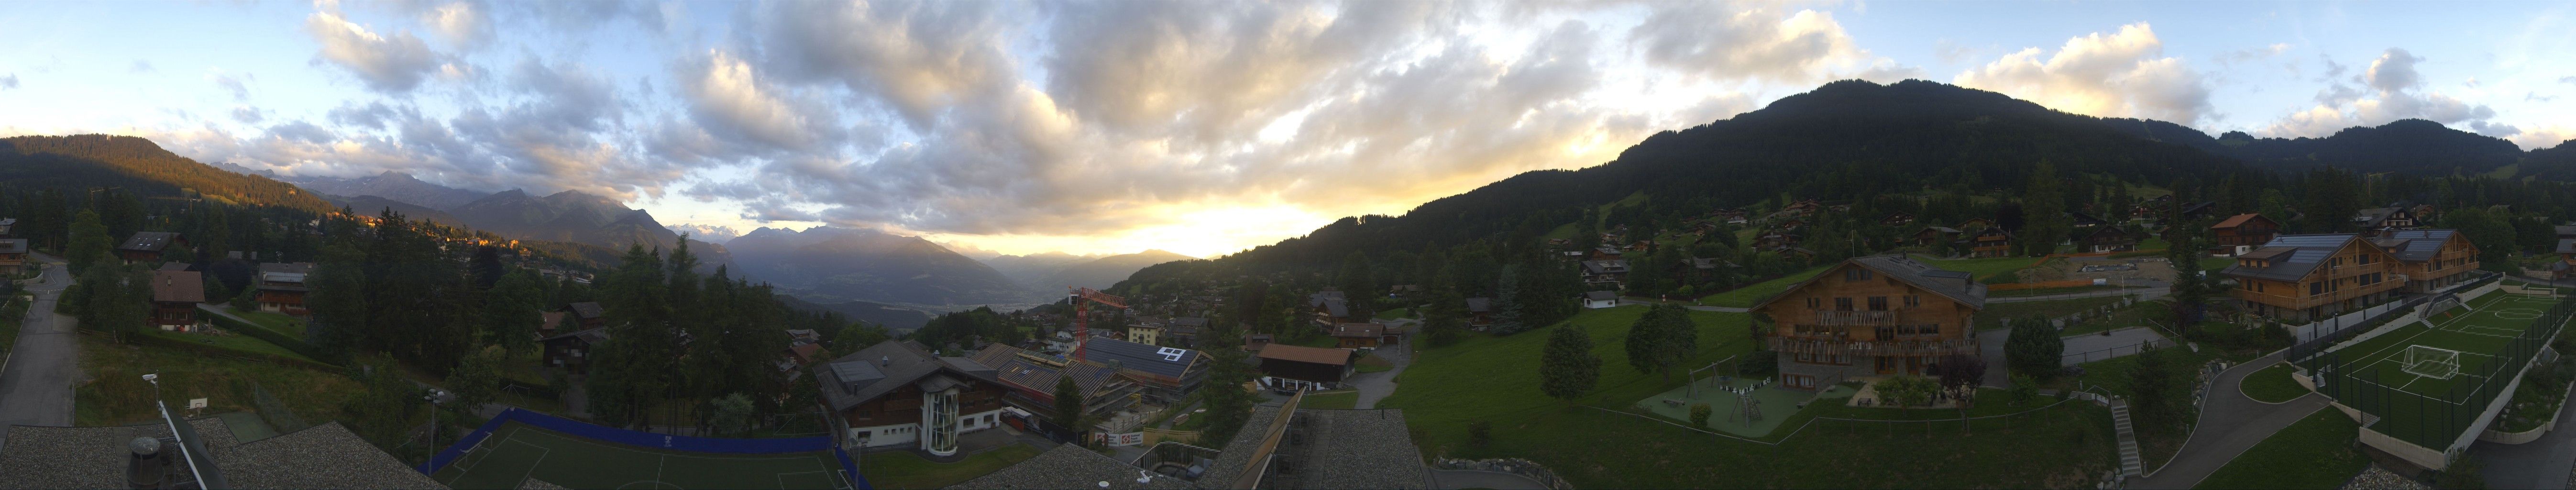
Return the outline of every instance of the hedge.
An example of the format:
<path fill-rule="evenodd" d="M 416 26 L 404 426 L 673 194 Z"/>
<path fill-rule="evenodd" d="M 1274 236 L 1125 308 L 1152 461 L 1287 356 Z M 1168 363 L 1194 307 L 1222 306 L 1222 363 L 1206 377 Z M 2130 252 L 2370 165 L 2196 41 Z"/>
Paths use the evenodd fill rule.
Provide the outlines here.
<path fill-rule="evenodd" d="M 345 357 L 332 353 L 306 342 L 260 326 L 237 320 L 226 315 L 218 314 L 207 314 L 208 318 L 219 327 L 266 341 L 321 362 L 342 366 L 346 365 Z"/>

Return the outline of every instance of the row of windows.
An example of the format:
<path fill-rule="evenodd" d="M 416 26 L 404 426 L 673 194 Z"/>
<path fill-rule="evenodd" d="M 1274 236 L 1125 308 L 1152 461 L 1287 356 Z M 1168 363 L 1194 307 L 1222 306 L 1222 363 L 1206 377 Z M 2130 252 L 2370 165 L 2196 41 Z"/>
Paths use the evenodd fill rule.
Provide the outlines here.
<path fill-rule="evenodd" d="M 1889 297 L 1883 296 L 1866 297 L 1867 306 L 1869 311 L 1889 311 Z M 1854 298 L 1850 297 L 1832 297 L 1835 311 L 1854 311 Z M 1921 306 L 1919 295 L 1902 296 L 1903 308 L 1916 308 Z M 1823 297 L 1808 297 L 1806 301 L 1808 309 L 1823 309 Z"/>
<path fill-rule="evenodd" d="M 1810 352 L 1802 352 L 1794 356 L 1795 361 L 1804 363 L 1819 364 L 1851 365 L 1849 354 L 1840 353 L 1827 355 Z"/>

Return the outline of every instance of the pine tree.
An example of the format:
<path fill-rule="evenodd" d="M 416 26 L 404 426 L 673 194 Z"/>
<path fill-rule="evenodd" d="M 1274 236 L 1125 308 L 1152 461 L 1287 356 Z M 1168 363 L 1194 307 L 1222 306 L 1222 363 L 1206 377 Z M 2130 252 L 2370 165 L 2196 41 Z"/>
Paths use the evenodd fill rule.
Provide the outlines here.
<path fill-rule="evenodd" d="M 65 257 L 71 271 L 76 274 L 82 273 L 92 264 L 111 262 L 116 260 L 109 252 L 114 245 L 107 229 L 101 222 L 99 216 L 96 212 L 84 209 L 75 214 L 69 228 L 69 242 L 66 248 Z"/>
<path fill-rule="evenodd" d="M 1573 326 L 1568 325 L 1551 328 L 1549 339 L 1542 354 L 1540 369 L 1542 391 L 1549 397 L 1570 401 L 1590 391 L 1596 385 L 1600 372 L 1601 359 L 1592 352 L 1593 342 L 1589 335 Z"/>
<path fill-rule="evenodd" d="M 324 247 L 321 257 L 306 281 L 310 290 L 306 302 L 312 319 L 307 324 L 306 336 L 325 351 L 347 353 L 361 345 L 369 308 L 366 303 L 367 275 L 364 266 L 366 260 L 364 252 L 347 245 L 334 244 Z"/>
<path fill-rule="evenodd" d="M 1087 424 L 1082 423 L 1085 417 L 1085 401 L 1082 397 L 1081 391 L 1072 376 L 1060 376 L 1052 392 L 1054 411 L 1051 418 L 1057 424 L 1079 432 L 1088 431 Z"/>
<path fill-rule="evenodd" d="M 2005 344 L 2007 363 L 2010 370 L 2042 380 L 2054 378 L 2059 372 L 2065 346 L 2062 338 L 2043 316 L 2020 319 L 2014 319 Z"/>
<path fill-rule="evenodd" d="M 1497 293 L 1490 306 L 1494 319 L 1493 332 L 1499 335 L 1508 335 L 1528 329 L 1522 322 L 1522 308 L 1520 304 L 1518 265 L 1512 265 L 1503 267 L 1497 286 Z"/>

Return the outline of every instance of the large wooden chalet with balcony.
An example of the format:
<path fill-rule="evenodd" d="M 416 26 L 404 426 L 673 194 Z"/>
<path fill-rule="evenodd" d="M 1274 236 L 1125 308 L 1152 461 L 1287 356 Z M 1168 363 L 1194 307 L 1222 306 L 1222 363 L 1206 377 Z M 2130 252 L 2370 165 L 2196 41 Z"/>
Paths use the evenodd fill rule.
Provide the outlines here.
<path fill-rule="evenodd" d="M 1853 378 L 1900 374 L 1923 374 L 1951 354 L 1979 355 L 1979 343 L 1972 331 L 1973 315 L 1985 307 L 1987 287 L 1973 280 L 1970 273 L 1939 269 L 1899 254 L 1852 258 L 1752 308 L 1769 316 L 1775 323 L 1768 343 L 1779 356 L 1779 381 L 1782 386 L 1799 389 L 1815 389 Z"/>
<path fill-rule="evenodd" d="M 2292 322 L 2305 322 L 2328 317 L 2393 299 L 2399 288 L 2408 282 L 2406 269 L 2390 251 L 2357 234 L 2280 235 L 2261 248 L 2237 257 L 2237 263 L 2221 271 L 2239 284 L 2230 294 L 2244 303 L 2249 312 Z"/>
<path fill-rule="evenodd" d="M 2386 230 L 2374 243 L 2387 250 L 2400 261 L 2399 272 L 2405 278 L 2400 290 L 2411 293 L 2426 293 L 2473 279 L 2472 273 L 2479 268 L 2478 250 L 2463 234 L 2451 229 Z"/>
<path fill-rule="evenodd" d="M 2212 226 L 2211 235 L 2216 245 L 2224 247 L 2247 246 L 2259 246 L 2272 240 L 2281 228 L 2280 224 L 2272 219 L 2259 214 L 2250 213 L 2235 215 Z"/>

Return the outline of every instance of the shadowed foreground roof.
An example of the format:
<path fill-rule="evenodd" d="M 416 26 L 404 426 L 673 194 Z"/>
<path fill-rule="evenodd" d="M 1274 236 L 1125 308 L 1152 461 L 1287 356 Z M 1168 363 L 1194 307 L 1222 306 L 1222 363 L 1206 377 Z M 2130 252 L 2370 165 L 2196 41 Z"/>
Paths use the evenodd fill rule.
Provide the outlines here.
<path fill-rule="evenodd" d="M 202 437 L 228 483 L 234 488 L 445 488 L 333 422 L 250 443 L 239 443 L 221 418 L 207 417 L 188 421 Z M 126 443 L 136 437 L 166 437 L 169 431 L 166 425 L 150 424 L 130 426 L 92 427 L 48 427 L 14 426 L 7 428 L 7 444 L 0 447 L 0 488 L 125 488 Z"/>

